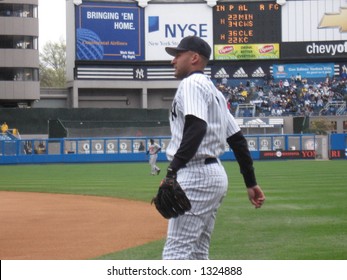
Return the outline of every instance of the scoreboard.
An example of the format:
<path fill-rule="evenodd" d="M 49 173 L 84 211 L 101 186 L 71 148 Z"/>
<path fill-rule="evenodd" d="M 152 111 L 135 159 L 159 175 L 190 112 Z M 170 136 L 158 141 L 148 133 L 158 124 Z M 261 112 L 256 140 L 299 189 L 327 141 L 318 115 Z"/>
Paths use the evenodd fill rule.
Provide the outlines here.
<path fill-rule="evenodd" d="M 214 8 L 213 17 L 213 26 L 215 49 L 215 59 L 270 59 L 279 58 L 279 44 L 281 41 L 281 6 L 274 1 L 270 2 L 255 2 L 247 3 L 243 2 L 221 3 L 217 4 Z"/>
<path fill-rule="evenodd" d="M 269 43 L 267 42 L 278 43 L 281 41 L 281 11 L 280 6 L 274 2 L 265 2 L 239 3 L 234 2 L 230 3 L 222 3 L 215 6 L 214 15 L 214 41 L 218 44 L 230 44 Z"/>

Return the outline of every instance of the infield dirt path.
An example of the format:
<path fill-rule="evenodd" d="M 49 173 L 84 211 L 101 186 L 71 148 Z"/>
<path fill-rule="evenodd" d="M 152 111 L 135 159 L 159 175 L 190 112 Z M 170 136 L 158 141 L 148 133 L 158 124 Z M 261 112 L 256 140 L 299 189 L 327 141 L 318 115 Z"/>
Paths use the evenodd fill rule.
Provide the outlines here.
<path fill-rule="evenodd" d="M 33 193 L 9 192 L 0 191 L 0 260 L 83 260 L 144 244 L 156 240 L 164 238 L 166 233 L 167 222 L 161 217 L 150 203 L 131 201 L 121 199 L 91 196 Z"/>

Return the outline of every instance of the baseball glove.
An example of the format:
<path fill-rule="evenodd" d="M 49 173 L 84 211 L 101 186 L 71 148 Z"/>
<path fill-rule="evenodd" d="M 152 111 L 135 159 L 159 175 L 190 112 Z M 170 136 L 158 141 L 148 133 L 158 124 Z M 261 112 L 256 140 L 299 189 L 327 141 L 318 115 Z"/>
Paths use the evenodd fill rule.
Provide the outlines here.
<path fill-rule="evenodd" d="M 175 218 L 183 214 L 191 209 L 191 204 L 184 191 L 181 187 L 177 181 L 175 177 L 165 177 L 162 181 L 158 190 L 157 195 L 153 198 L 151 203 L 154 203 L 156 208 L 161 215 L 166 219 Z"/>

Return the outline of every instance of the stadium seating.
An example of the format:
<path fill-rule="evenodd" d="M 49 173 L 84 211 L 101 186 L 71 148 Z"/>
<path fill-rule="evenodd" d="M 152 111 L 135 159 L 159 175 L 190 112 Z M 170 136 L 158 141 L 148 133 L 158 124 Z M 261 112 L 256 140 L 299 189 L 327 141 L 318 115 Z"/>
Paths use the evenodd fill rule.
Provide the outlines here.
<path fill-rule="evenodd" d="M 333 79 L 330 81 L 307 81 L 304 79 L 302 83 L 292 82 L 287 86 L 283 86 L 283 84 L 278 82 L 250 87 L 241 85 L 237 87 L 219 84 L 216 85 L 224 94 L 230 106 L 230 110 L 236 117 L 275 116 L 310 116 L 347 115 L 346 103 L 347 99 L 347 81 L 344 79 Z"/>

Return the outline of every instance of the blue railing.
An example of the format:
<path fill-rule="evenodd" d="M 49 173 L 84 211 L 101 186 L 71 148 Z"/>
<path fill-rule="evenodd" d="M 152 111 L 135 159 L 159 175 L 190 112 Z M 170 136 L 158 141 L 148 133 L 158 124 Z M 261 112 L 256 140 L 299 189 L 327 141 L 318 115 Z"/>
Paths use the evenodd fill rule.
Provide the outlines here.
<path fill-rule="evenodd" d="M 45 163 L 72 163 L 105 162 L 144 162 L 148 160 L 146 153 L 150 137 L 108 137 L 106 138 L 78 138 L 36 139 L 0 139 L 0 164 L 22 164 Z M 272 135 L 246 135 L 249 148 L 252 154 L 253 159 L 285 159 L 314 158 L 321 157 L 323 144 L 321 143 L 322 139 L 313 134 L 276 134 Z M 152 137 L 155 141 L 161 145 L 162 149 L 158 156 L 158 161 L 167 161 L 165 151 L 171 137 L 167 136 L 161 137 Z M 226 153 L 222 156 L 221 160 L 235 160 L 233 152 L 227 147 Z M 340 137 L 339 142 L 344 141 L 345 137 Z M 145 149 L 141 150 L 141 141 Z"/>

